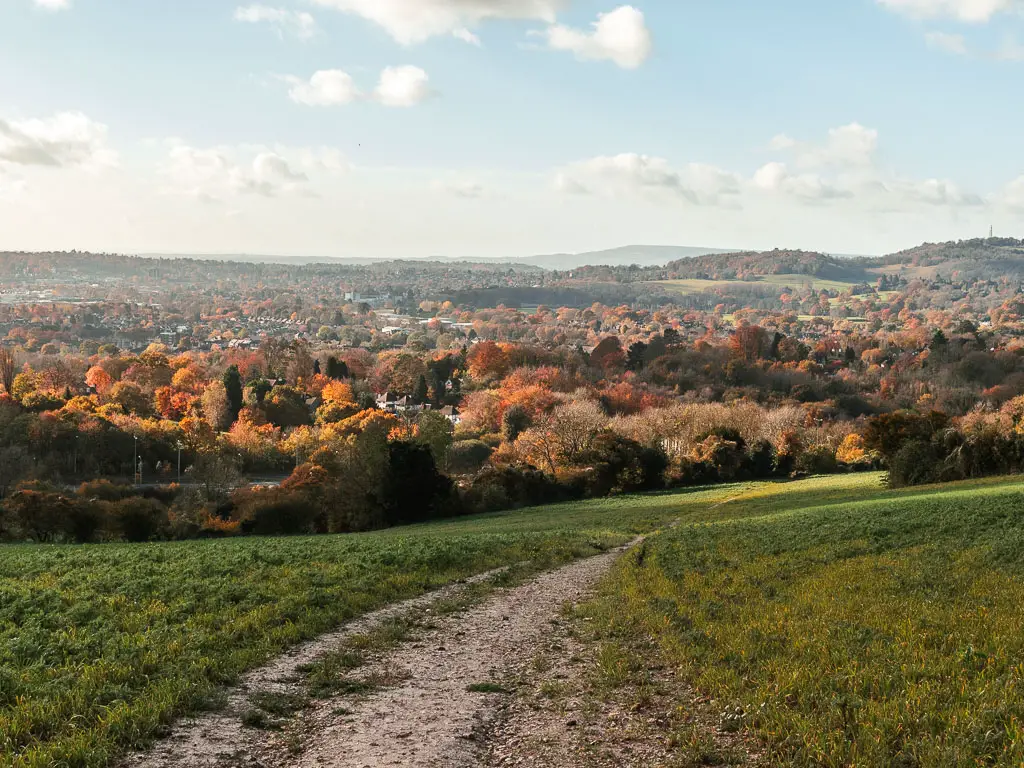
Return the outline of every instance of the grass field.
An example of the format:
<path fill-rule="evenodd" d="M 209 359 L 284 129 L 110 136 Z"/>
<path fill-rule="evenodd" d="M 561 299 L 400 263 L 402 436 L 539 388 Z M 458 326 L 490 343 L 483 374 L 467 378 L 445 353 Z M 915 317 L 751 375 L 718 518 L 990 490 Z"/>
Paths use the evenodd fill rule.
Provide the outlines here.
<path fill-rule="evenodd" d="M 809 275 L 791 274 L 763 275 L 756 281 L 687 279 L 656 281 L 658 285 L 666 286 L 684 294 L 702 293 L 706 290 L 725 287 L 775 286 L 781 289 L 786 287 L 798 289 L 808 286 L 817 290 L 826 290 L 847 291 L 856 283 L 817 278 Z"/>
<path fill-rule="evenodd" d="M 790 483 L 753 483 L 543 508 L 360 535 L 98 546 L 10 546 L 0 549 L 0 766 L 99 766 L 154 737 L 178 715 L 214 705 L 220 688 L 289 646 L 367 611 L 494 567 L 529 560 L 550 566 L 599 551 L 679 520 L 622 560 L 599 598 L 587 608 L 613 662 L 634 637 L 653 638 L 660 661 L 644 656 L 630 662 L 638 669 L 667 662 L 704 695 L 712 697 L 764 743 L 772 764 L 804 766 L 949 766 L 1022 765 L 1024 757 L 1024 481 L 1008 479 L 889 491 L 876 473 L 813 479 Z"/>
<path fill-rule="evenodd" d="M 287 647 L 386 603 L 420 594 L 463 577 L 527 559 L 551 566 L 626 542 L 636 533 L 653 529 L 675 516 L 674 497 L 666 496 L 555 506 L 539 511 L 488 516 L 360 535 L 270 539 L 243 539 L 139 545 L 58 546 L 7 546 L 0 548 L 0 766 L 101 766 L 128 748 L 143 745 L 180 714 L 213 705 L 219 689 Z"/>
<path fill-rule="evenodd" d="M 733 487 L 716 504 L 685 503 L 682 525 L 655 538 L 620 563 L 600 598 L 588 607 L 612 656 L 634 647 L 639 638 L 653 637 L 659 655 L 736 723 L 752 731 L 765 743 L 770 764 L 801 766 L 969 766 L 1024 765 L 1024 481 L 1004 479 L 901 491 L 885 490 L 876 474 Z M 646 670 L 652 658 L 632 658 L 632 666 Z"/>

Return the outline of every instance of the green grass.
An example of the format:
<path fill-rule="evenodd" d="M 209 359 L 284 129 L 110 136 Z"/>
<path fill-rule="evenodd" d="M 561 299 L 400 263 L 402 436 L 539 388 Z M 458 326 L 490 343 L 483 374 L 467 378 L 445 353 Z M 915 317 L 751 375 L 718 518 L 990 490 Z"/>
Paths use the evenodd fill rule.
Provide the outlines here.
<path fill-rule="evenodd" d="M 103 766 L 130 748 L 142 747 L 179 715 L 217 705 L 222 687 L 292 645 L 388 603 L 417 595 L 465 577 L 524 560 L 548 567 L 615 546 L 673 519 L 679 505 L 670 495 L 554 506 L 543 509 L 462 519 L 371 534 L 294 538 L 221 540 L 139 545 L 65 546 L 16 545 L 0 547 L 0 766 Z"/>
<path fill-rule="evenodd" d="M 656 284 L 671 288 L 683 294 L 701 293 L 708 289 L 727 288 L 739 288 L 763 285 L 799 290 L 807 286 L 815 290 L 825 290 L 848 291 L 856 282 L 845 282 L 819 278 L 807 275 L 792 274 L 762 275 L 755 281 L 685 279 L 656 281 Z"/>
<path fill-rule="evenodd" d="M 493 682 L 483 682 L 468 685 L 466 689 L 468 692 L 490 694 L 510 694 L 511 690 L 507 687 Z"/>
<path fill-rule="evenodd" d="M 727 502 L 683 511 L 684 524 L 653 538 L 621 562 L 600 598 L 589 607 L 609 648 L 639 635 L 654 637 L 660 654 L 721 709 L 741 713 L 736 720 L 764 740 L 770 763 L 800 766 L 968 766 L 1024 764 L 1024 531 L 1024 481 L 1006 478 L 901 491 L 885 490 L 876 474 L 735 487 Z"/>

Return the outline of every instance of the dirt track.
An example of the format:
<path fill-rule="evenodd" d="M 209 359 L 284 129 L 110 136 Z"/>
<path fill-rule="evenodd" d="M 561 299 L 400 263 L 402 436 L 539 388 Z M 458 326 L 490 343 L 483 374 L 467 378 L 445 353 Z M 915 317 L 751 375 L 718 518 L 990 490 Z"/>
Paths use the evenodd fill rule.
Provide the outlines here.
<path fill-rule="evenodd" d="M 501 590 L 467 612 L 434 618 L 428 631 L 359 670 L 361 675 L 390 681 L 369 694 L 319 700 L 299 713 L 283 732 L 270 732 L 243 726 L 242 717 L 254 692 L 288 694 L 300 689 L 300 667 L 385 618 L 427 608 L 434 600 L 458 593 L 458 585 L 382 610 L 302 647 L 246 677 L 242 685 L 230 694 L 227 709 L 183 723 L 150 753 L 133 756 L 124 764 L 141 768 L 257 766 L 364 768 L 380 766 L 426 766 L 450 768 L 486 765 L 488 758 L 487 734 L 509 696 L 499 692 L 477 692 L 469 689 L 496 686 L 522 672 L 539 652 L 546 652 L 548 638 L 565 604 L 579 601 L 622 552 L 618 550 L 574 563 L 508 590 Z"/>

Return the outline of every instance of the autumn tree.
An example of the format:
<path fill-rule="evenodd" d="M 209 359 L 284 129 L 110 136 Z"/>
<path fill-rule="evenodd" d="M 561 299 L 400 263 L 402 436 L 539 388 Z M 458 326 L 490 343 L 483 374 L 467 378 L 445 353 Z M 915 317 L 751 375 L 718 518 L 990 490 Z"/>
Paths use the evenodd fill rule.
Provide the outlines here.
<path fill-rule="evenodd" d="M 590 355 L 590 361 L 593 366 L 604 371 L 610 371 L 623 368 L 626 359 L 620 340 L 617 336 L 610 336 L 601 340 Z"/>
<path fill-rule="evenodd" d="M 730 349 L 736 357 L 748 363 L 758 362 L 766 353 L 772 339 L 764 329 L 755 325 L 738 327 L 730 339 Z"/>
<path fill-rule="evenodd" d="M 468 370 L 475 380 L 484 381 L 500 379 L 509 371 L 509 361 L 506 352 L 496 343 L 492 341 L 484 341 L 473 346 L 467 357 Z"/>
<path fill-rule="evenodd" d="M 231 413 L 226 389 L 222 381 L 214 381 L 207 386 L 201 398 L 201 406 L 203 415 L 210 427 L 219 432 L 227 430 L 231 423 L 230 417 Z"/>
<path fill-rule="evenodd" d="M 556 407 L 547 423 L 547 428 L 553 435 L 562 457 L 569 463 L 574 463 L 590 449 L 594 439 L 608 421 L 606 414 L 595 401 L 584 399 L 577 399 L 572 402 Z"/>

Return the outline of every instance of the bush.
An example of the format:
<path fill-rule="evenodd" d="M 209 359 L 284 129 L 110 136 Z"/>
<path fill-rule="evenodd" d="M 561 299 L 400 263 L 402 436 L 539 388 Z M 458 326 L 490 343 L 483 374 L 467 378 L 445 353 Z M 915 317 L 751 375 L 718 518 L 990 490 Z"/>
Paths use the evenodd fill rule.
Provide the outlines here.
<path fill-rule="evenodd" d="M 772 477 L 776 471 L 776 461 L 775 448 L 769 440 L 759 440 L 748 449 L 743 464 L 743 472 L 753 479 L 764 479 Z"/>
<path fill-rule="evenodd" d="M 450 449 L 448 457 L 449 468 L 455 474 L 472 474 L 478 472 L 491 457 L 493 449 L 481 440 L 463 440 L 454 443 Z"/>
<path fill-rule="evenodd" d="M 505 509 L 535 506 L 578 498 L 570 489 L 560 484 L 549 476 L 535 469 L 523 469 L 512 467 L 487 467 L 477 476 L 464 494 L 464 503 L 467 508 L 476 512 L 496 511 Z"/>
<path fill-rule="evenodd" d="M 39 542 L 58 542 L 75 541 L 83 543 L 91 541 L 104 522 L 103 509 L 86 502 L 49 491 L 25 489 L 17 492 L 6 499 L 0 511 L 0 532 L 6 538 L 16 540 L 31 540 Z"/>
<path fill-rule="evenodd" d="M 597 497 L 639 491 L 653 490 L 664 487 L 668 460 L 663 450 L 644 446 L 610 431 L 605 431 L 597 436 L 590 451 L 582 457 L 582 463 L 590 465 L 590 469 L 581 476 L 585 481 L 587 495 Z"/>
<path fill-rule="evenodd" d="M 131 542 L 143 542 L 152 540 L 166 531 L 169 521 L 166 507 L 155 500 L 138 497 L 132 497 L 108 504 L 110 531 L 114 537 Z"/>
<path fill-rule="evenodd" d="M 105 479 L 99 479 L 82 483 L 77 490 L 77 495 L 86 499 L 95 499 L 112 502 L 117 501 L 135 495 L 136 491 L 133 487 L 125 483 L 115 483 Z"/>
<path fill-rule="evenodd" d="M 807 449 L 796 458 L 794 471 L 801 474 L 818 475 L 835 473 L 838 469 L 835 452 L 826 445 L 818 445 Z"/>
<path fill-rule="evenodd" d="M 913 440 L 904 444 L 899 450 L 889 461 L 889 469 L 888 482 L 891 487 L 900 487 L 924 484 L 936 481 L 939 476 L 939 469 L 940 461 L 938 453 L 931 443 L 920 440 Z"/>
<path fill-rule="evenodd" d="M 238 506 L 235 514 L 241 523 L 242 533 L 257 535 L 292 535 L 316 532 L 318 526 L 319 510 L 313 502 L 301 493 L 274 489 L 250 493 Z"/>

